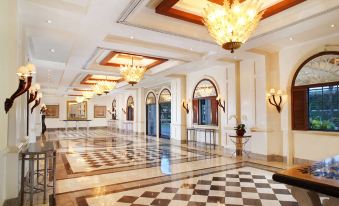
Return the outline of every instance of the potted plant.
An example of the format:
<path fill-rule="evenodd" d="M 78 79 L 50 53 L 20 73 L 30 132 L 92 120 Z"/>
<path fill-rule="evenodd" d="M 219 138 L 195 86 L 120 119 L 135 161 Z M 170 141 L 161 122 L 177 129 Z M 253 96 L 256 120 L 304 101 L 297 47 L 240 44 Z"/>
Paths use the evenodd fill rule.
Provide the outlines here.
<path fill-rule="evenodd" d="M 240 136 L 244 136 L 245 132 L 246 134 L 245 124 L 239 124 L 235 127 L 234 128 L 235 130 L 237 135 Z"/>

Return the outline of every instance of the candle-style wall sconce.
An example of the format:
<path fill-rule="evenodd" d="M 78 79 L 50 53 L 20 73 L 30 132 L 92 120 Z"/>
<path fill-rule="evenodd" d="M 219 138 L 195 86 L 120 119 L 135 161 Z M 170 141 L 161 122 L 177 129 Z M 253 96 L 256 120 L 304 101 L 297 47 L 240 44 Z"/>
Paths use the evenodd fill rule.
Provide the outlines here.
<path fill-rule="evenodd" d="M 123 113 L 126 114 L 127 113 L 125 109 L 123 107 L 122 109 Z"/>
<path fill-rule="evenodd" d="M 36 109 L 37 105 L 38 107 L 41 102 L 42 95 L 43 94 L 39 93 L 37 94 L 37 98 L 36 98 L 34 106 L 31 108 L 31 114 L 33 111 L 35 107 Z"/>
<path fill-rule="evenodd" d="M 218 106 L 222 108 L 224 113 L 225 113 L 225 99 L 224 101 L 221 95 L 218 95 L 216 99 L 218 102 Z"/>
<path fill-rule="evenodd" d="M 267 95 L 268 101 L 271 105 L 275 106 L 278 112 L 280 113 L 281 111 L 282 95 L 282 91 L 280 90 L 276 91 L 273 87 L 271 90 L 270 88 L 270 92 Z"/>
<path fill-rule="evenodd" d="M 188 115 L 189 111 L 189 101 L 183 100 L 182 103 L 182 105 Z"/>
<path fill-rule="evenodd" d="M 38 95 L 38 91 L 40 90 L 40 85 L 38 84 L 36 84 L 29 89 L 28 103 L 26 104 L 29 104 L 33 102 L 35 99 L 36 101 L 36 99 Z"/>
<path fill-rule="evenodd" d="M 15 99 L 29 90 L 31 86 L 32 80 L 32 74 L 35 73 L 35 66 L 32 64 L 26 64 L 28 65 L 19 67 L 17 74 L 19 78 L 19 84 L 17 89 L 11 96 L 11 97 L 6 99 L 5 102 L 5 110 L 7 114 L 8 112 L 13 105 Z"/>
<path fill-rule="evenodd" d="M 40 114 L 41 113 L 42 114 L 46 112 L 47 111 L 47 107 L 46 104 L 42 103 L 44 104 L 41 104 Z"/>

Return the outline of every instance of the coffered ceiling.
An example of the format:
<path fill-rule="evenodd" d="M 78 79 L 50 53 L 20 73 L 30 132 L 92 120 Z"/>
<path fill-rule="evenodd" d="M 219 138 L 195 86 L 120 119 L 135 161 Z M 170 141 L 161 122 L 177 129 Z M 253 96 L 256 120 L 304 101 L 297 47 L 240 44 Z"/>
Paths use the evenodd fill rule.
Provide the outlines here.
<path fill-rule="evenodd" d="M 249 41 L 233 55 L 222 49 L 212 41 L 205 27 L 198 24 L 167 16 L 156 12 L 158 6 L 166 0 L 26 0 L 19 0 L 19 20 L 23 48 L 27 49 L 28 57 L 37 67 L 37 80 L 41 83 L 44 93 L 50 95 L 57 95 L 78 94 L 74 89 L 88 89 L 88 85 L 81 84 L 82 80 L 88 76 L 96 77 L 100 75 L 120 78 L 119 65 L 128 62 L 131 55 L 135 57 L 134 61 L 144 64 L 151 68 L 146 72 L 144 80 L 132 88 L 147 87 L 166 82 L 174 75 L 183 75 L 189 72 L 204 69 L 208 66 L 224 66 L 238 60 L 252 58 L 261 54 L 256 51 L 275 52 L 284 48 L 327 36 L 338 35 L 338 26 L 331 28 L 330 24 L 336 24 L 339 17 L 339 0 L 309 0 L 305 1 L 279 0 L 271 0 L 265 1 L 268 9 L 284 2 L 291 2 L 292 6 L 280 8 L 279 12 L 261 21 L 258 28 Z M 199 16 L 199 12 L 207 0 L 178 0 L 170 7 L 175 9 Z M 132 87 L 119 79 L 118 88 L 119 92 Z M 293 36 L 293 41 L 289 40 Z"/>

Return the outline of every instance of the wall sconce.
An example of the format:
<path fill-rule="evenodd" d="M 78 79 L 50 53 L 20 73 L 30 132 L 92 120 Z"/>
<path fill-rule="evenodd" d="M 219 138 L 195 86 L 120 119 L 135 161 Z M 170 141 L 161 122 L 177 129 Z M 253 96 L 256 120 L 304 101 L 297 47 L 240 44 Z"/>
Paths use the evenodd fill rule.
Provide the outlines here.
<path fill-rule="evenodd" d="M 38 93 L 37 96 L 37 98 L 36 98 L 34 106 L 31 108 L 31 114 L 36 106 L 37 107 L 41 102 L 42 94 L 43 93 Z"/>
<path fill-rule="evenodd" d="M 218 95 L 216 99 L 218 102 L 218 106 L 222 108 L 224 113 L 225 113 L 225 99 L 224 101 L 221 95 Z M 223 101 L 223 105 L 222 103 Z"/>
<path fill-rule="evenodd" d="M 188 115 L 189 111 L 189 101 L 183 100 L 182 103 L 182 105 Z"/>
<path fill-rule="evenodd" d="M 45 113 L 47 110 L 47 106 L 43 103 L 41 106 L 40 113 Z"/>
<path fill-rule="evenodd" d="M 126 114 L 127 113 L 125 109 L 123 107 L 122 109 L 123 113 Z"/>
<path fill-rule="evenodd" d="M 37 98 L 38 92 L 40 89 L 40 85 L 38 84 L 36 84 L 29 89 L 28 103 L 26 104 L 30 104 L 31 103 Z"/>
<path fill-rule="evenodd" d="M 275 106 L 278 112 L 280 113 L 281 111 L 282 95 L 282 91 L 280 90 L 277 91 L 277 93 L 273 87 L 271 90 L 270 88 L 270 92 L 267 95 L 268 100 L 271 105 Z M 279 98 L 279 102 L 278 103 L 276 98 Z"/>
<path fill-rule="evenodd" d="M 6 99 L 5 102 L 5 110 L 7 114 L 8 112 L 13 105 L 14 100 L 18 97 L 26 92 L 30 89 L 32 80 L 32 74 L 35 73 L 35 66 L 32 64 L 27 64 L 26 66 L 22 66 L 18 68 L 17 74 L 19 78 L 19 84 L 17 90 L 13 93 L 11 97 Z"/>

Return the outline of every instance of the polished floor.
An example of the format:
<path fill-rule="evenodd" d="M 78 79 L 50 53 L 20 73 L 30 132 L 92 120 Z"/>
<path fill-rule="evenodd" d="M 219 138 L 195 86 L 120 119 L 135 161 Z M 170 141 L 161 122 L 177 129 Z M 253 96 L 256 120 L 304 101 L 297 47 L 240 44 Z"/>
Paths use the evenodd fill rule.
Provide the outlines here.
<path fill-rule="evenodd" d="M 218 147 L 214 149 L 207 145 L 181 144 L 177 141 L 162 139 L 158 140 L 153 137 L 123 133 L 107 129 L 95 129 L 88 132 L 70 130 L 67 134 L 63 131 L 49 131 L 46 136 L 46 141 L 55 141 L 58 147 L 57 170 L 57 187 L 56 204 L 63 206 L 123 206 L 168 205 L 181 206 L 186 205 L 191 206 L 216 205 L 297 205 L 288 188 L 283 184 L 275 182 L 271 179 L 273 172 L 279 170 L 285 166 L 281 163 L 267 162 L 257 160 L 232 158 L 230 154 Z"/>

